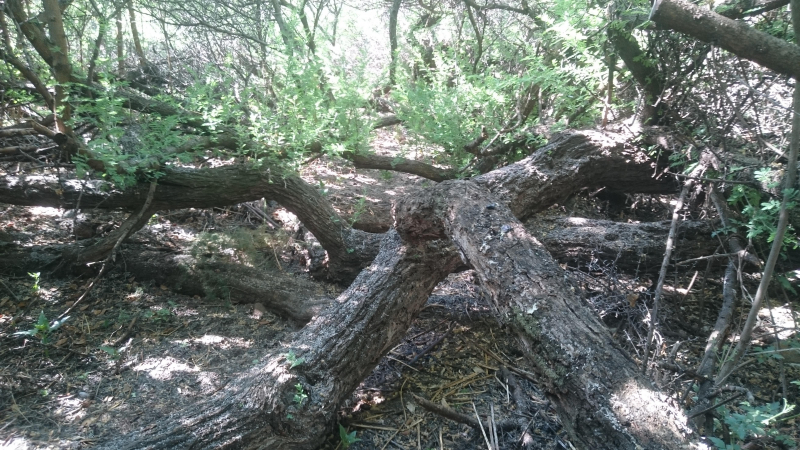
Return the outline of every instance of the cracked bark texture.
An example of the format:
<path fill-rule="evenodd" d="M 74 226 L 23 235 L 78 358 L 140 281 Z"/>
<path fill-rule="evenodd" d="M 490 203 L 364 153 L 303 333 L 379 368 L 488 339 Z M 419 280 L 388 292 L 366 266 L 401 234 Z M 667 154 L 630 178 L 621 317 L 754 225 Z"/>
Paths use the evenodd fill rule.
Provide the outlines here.
<path fill-rule="evenodd" d="M 635 363 L 614 341 L 604 326 L 580 299 L 566 280 L 563 272 L 539 241 L 530 235 L 510 210 L 488 191 L 469 181 L 448 181 L 402 201 L 397 206 L 396 225 L 399 233 L 409 242 L 450 237 L 476 272 L 483 286 L 490 294 L 499 319 L 516 332 L 528 361 L 535 367 L 542 385 L 555 405 L 570 435 L 583 449 L 672 449 L 689 448 L 690 429 L 685 425 L 686 417 L 651 385 L 639 372 Z"/>

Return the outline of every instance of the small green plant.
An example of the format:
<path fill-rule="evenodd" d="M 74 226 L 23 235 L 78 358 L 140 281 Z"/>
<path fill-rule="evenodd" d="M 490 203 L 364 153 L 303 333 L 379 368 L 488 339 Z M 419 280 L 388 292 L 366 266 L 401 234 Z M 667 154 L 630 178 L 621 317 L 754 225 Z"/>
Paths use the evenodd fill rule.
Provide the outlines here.
<path fill-rule="evenodd" d="M 14 333 L 14 335 L 23 336 L 31 336 L 40 339 L 41 344 L 48 344 L 52 338 L 52 333 L 62 326 L 69 318 L 69 316 L 64 317 L 63 319 L 57 320 L 52 323 L 49 322 L 43 311 L 41 311 L 38 320 L 30 330 L 22 331 Z"/>
<path fill-rule="evenodd" d="M 340 423 L 339 425 L 339 433 L 341 441 L 342 448 L 346 449 L 355 442 L 360 441 L 356 436 L 356 430 L 349 433 L 347 431 Z"/>
<path fill-rule="evenodd" d="M 363 192 L 361 197 L 358 200 L 354 208 L 354 211 L 350 219 L 350 226 L 352 227 L 364 213 L 366 210 L 366 195 L 365 197 L 366 192 Z"/>
<path fill-rule="evenodd" d="M 294 395 L 293 400 L 295 404 L 301 405 L 306 400 L 308 396 L 305 392 L 301 383 L 297 383 L 295 386 L 296 392 Z"/>
<path fill-rule="evenodd" d="M 303 364 L 305 362 L 304 358 L 298 358 L 292 349 L 285 355 L 284 355 L 287 361 L 290 365 L 290 369 L 292 369 Z"/>
<path fill-rule="evenodd" d="M 120 358 L 121 354 L 120 354 L 119 350 L 113 347 L 105 345 L 103 345 L 99 347 L 99 348 L 110 356 L 112 360 L 116 360 Z"/>
<path fill-rule="evenodd" d="M 744 220 L 732 220 L 733 223 L 748 230 L 746 235 L 748 239 L 759 238 L 766 238 L 769 243 L 774 239 L 778 217 L 781 207 L 781 201 L 777 199 L 769 199 L 762 201 L 761 193 L 757 190 L 748 186 L 738 185 L 733 188 L 728 200 L 730 204 L 739 209 Z M 784 237 L 784 244 L 788 247 L 796 248 L 798 244 L 798 237 L 790 224 Z M 786 206 L 789 210 L 796 208 L 799 195 L 796 190 L 788 190 L 789 201 Z M 757 172 L 756 177 L 765 182 L 769 178 L 762 172 Z"/>
<path fill-rule="evenodd" d="M 39 286 L 40 278 L 40 272 L 37 272 L 33 273 L 28 273 L 29 276 L 33 278 L 33 285 L 31 286 L 31 290 L 34 295 L 38 294 L 40 289 L 40 284 Z"/>
<path fill-rule="evenodd" d="M 143 315 L 145 318 L 150 319 L 156 322 L 165 322 L 170 320 L 173 314 L 169 308 L 164 307 L 154 311 L 150 310 L 145 312 Z"/>

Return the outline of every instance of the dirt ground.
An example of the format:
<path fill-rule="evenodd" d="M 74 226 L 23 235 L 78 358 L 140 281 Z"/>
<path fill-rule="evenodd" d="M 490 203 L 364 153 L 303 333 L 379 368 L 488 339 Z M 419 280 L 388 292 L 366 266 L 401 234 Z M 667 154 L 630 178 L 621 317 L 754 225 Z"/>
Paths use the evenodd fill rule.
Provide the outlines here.
<path fill-rule="evenodd" d="M 284 345 L 296 329 L 252 304 L 233 304 L 220 296 L 187 297 L 126 273 L 123 260 L 77 305 L 92 278 L 53 279 L 45 273 L 13 277 L 0 275 L 0 449 L 87 449 L 158 421 L 166 415 L 222 389 L 239 372 L 258 363 L 268 350 Z M 345 433 L 357 433 L 350 449 L 481 449 L 487 446 L 482 432 L 423 409 L 415 395 L 469 416 L 527 423 L 527 436 L 517 431 L 498 433 L 499 449 L 519 448 L 523 439 L 533 449 L 574 449 L 547 399 L 527 377 L 531 370 L 522 358 L 514 339 L 497 325 L 472 271 L 452 275 L 436 289 L 403 341 L 386 356 L 341 409 L 339 421 Z M 222 254 L 244 251 L 219 239 L 242 229 L 269 237 L 267 244 L 247 251 L 262 252 L 263 259 L 253 260 L 304 277 L 296 219 L 279 207 L 271 208 L 272 226 L 242 207 L 225 209 L 163 212 L 131 239 L 140 245 L 184 248 L 216 241 Z M 616 274 L 610 261 L 564 263 L 588 301 L 635 358 L 646 326 L 649 281 Z M 305 175 L 316 180 L 348 221 L 385 225 L 390 200 L 427 183 L 413 176 L 356 170 L 322 158 Z M 666 354 L 678 340 L 685 343 L 676 353 L 676 363 L 695 368 L 718 307 L 719 286 L 712 278 L 688 292 L 692 271 L 670 278 L 660 346 Z M 75 220 L 56 208 L 0 207 L 0 251 L 16 246 L 51 245 L 75 242 Z M 753 391 L 756 402 L 797 401 L 798 361 L 751 357 L 749 370 L 741 370 L 735 380 Z M 759 335 L 794 336 L 796 299 L 787 299 L 765 313 Z M 677 399 L 690 396 L 686 377 L 665 371 L 656 376 L 658 384 Z M 583 215 L 608 219 L 608 210 L 584 198 L 552 209 L 552 215 L 578 208 Z M 94 233 L 106 233 L 121 216 L 99 213 L 88 220 Z M 49 325 L 72 306 L 69 317 L 58 330 L 20 335 L 34 328 L 41 315 Z M 521 411 L 506 380 L 500 374 L 501 367 L 508 368 L 529 405 Z M 397 137 L 384 133 L 377 138 L 381 151 L 397 151 Z M 798 438 L 797 424 L 793 418 L 778 425 L 781 433 Z M 339 431 L 333 431 L 322 449 L 343 448 Z M 787 448 L 768 440 L 763 448 Z M 334 296 L 340 289 L 326 286 Z"/>

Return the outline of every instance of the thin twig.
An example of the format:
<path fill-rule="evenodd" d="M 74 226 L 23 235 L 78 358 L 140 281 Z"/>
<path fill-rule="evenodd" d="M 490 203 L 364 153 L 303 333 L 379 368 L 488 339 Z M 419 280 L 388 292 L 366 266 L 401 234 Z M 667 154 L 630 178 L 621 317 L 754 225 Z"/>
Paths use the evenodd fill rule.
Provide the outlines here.
<path fill-rule="evenodd" d="M 672 253 L 677 232 L 677 227 L 680 220 L 680 212 L 682 208 L 689 191 L 694 183 L 694 179 L 687 179 L 677 201 L 672 216 L 670 229 L 665 247 L 665 252 L 660 271 L 655 291 L 652 311 L 650 311 L 650 325 L 647 336 L 641 370 L 643 374 L 647 371 L 649 354 L 653 335 L 659 324 L 659 310 L 663 287 Z M 703 173 L 705 169 L 704 165 L 700 163 L 692 172 L 693 175 Z"/>
<path fill-rule="evenodd" d="M 0 279 L 0 284 L 6 289 L 13 298 L 15 302 L 19 303 L 20 300 L 19 299 L 13 291 L 1 280 Z"/>
<path fill-rule="evenodd" d="M 472 403 L 473 409 L 479 426 L 483 436 L 487 445 L 488 450 L 493 450 L 482 423 L 481 421 L 475 405 L 473 401 Z"/>
<path fill-rule="evenodd" d="M 121 230 L 120 236 L 109 254 L 103 262 L 100 272 L 92 281 L 83 294 L 63 313 L 57 318 L 60 319 L 64 317 L 80 303 L 91 291 L 98 281 L 106 272 L 110 266 L 108 263 L 115 259 L 116 252 L 123 241 L 128 237 L 130 229 L 138 222 L 149 208 L 154 196 L 156 189 L 157 181 L 152 181 L 147 198 L 142 208 L 136 216 L 134 220 L 129 220 L 123 226 L 127 226 L 128 230 Z"/>

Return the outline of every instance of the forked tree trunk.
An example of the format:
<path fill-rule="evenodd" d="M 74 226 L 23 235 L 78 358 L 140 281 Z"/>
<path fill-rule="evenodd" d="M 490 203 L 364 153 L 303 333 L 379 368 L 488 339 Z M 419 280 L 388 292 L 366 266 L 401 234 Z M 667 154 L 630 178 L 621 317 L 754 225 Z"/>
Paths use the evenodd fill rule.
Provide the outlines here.
<path fill-rule="evenodd" d="M 560 413 L 573 441 L 592 449 L 677 449 L 689 446 L 682 412 L 664 400 L 636 370 L 636 365 L 615 343 L 603 325 L 580 300 L 553 259 L 502 203 L 481 187 L 466 181 L 448 181 L 403 200 L 397 207 L 396 223 L 404 242 L 393 232 L 388 233 L 373 264 L 359 275 L 351 287 L 301 331 L 291 344 L 264 357 L 265 363 L 236 380 L 224 393 L 139 433 L 109 444 L 104 448 L 215 448 L 219 447 L 312 449 L 319 445 L 334 424 L 336 409 L 393 345 L 401 338 L 436 284 L 461 263 L 458 252 L 449 243 L 451 239 L 476 270 L 485 288 L 491 293 L 499 320 L 516 330 L 528 358 Z M 291 350 L 303 363 L 291 369 L 285 356 Z M 297 404 L 298 385 L 308 398 Z"/>
<path fill-rule="evenodd" d="M 490 294 L 500 320 L 517 333 L 527 358 L 540 377 L 540 384 L 554 403 L 574 442 L 587 449 L 673 449 L 688 448 L 686 418 L 682 411 L 665 400 L 639 372 L 635 363 L 615 342 L 604 326 L 581 301 L 574 288 L 567 283 L 564 272 L 536 239 L 531 236 L 509 210 L 486 190 L 470 182 L 448 181 L 404 200 L 397 207 L 396 225 L 399 233 L 409 242 L 450 237 L 475 270 L 483 286 Z"/>

